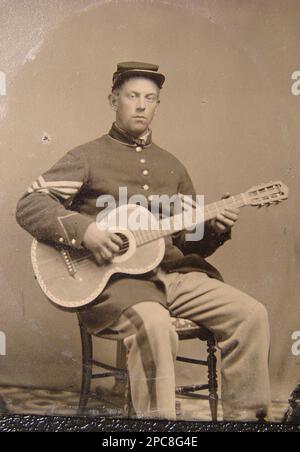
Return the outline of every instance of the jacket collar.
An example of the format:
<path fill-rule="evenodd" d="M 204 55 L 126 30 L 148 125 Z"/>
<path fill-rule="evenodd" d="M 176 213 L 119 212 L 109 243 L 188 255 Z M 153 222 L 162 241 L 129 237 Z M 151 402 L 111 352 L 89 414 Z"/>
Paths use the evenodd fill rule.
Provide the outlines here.
<path fill-rule="evenodd" d="M 119 141 L 127 144 L 137 146 L 135 145 L 143 146 L 148 145 L 152 143 L 152 132 L 149 128 L 148 130 L 143 137 L 136 138 L 126 131 L 117 126 L 118 125 L 114 122 L 108 134 L 110 136 L 115 139 Z"/>

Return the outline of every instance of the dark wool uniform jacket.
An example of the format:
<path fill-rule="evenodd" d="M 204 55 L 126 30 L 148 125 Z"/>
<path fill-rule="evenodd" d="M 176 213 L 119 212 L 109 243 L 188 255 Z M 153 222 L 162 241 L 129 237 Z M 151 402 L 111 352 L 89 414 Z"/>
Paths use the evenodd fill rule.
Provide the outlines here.
<path fill-rule="evenodd" d="M 70 151 L 49 170 L 39 177 L 28 189 L 19 202 L 17 208 L 17 222 L 38 240 L 59 243 L 78 248 L 82 247 L 82 239 L 87 228 L 95 219 L 101 209 L 95 206 L 99 195 L 108 194 L 118 200 L 120 186 L 127 187 L 129 197 L 136 194 L 142 194 L 148 197 L 150 206 L 151 195 L 174 195 L 178 193 L 194 195 L 195 191 L 187 171 L 177 158 L 153 143 L 149 134 L 145 142 L 134 138 L 122 131 L 114 124 L 109 133 L 91 142 L 81 145 Z M 139 276 L 119 275 L 113 276 L 103 293 L 97 298 L 96 303 L 80 310 L 81 317 L 91 332 L 96 332 L 110 326 L 127 307 L 142 301 L 156 301 L 166 306 L 165 292 L 161 282 L 157 279 L 155 271 Z M 166 252 L 160 267 L 168 272 L 182 272 L 198 271 L 207 273 L 210 277 L 222 279 L 218 271 L 204 259 L 215 251 L 231 235 L 227 234 L 217 235 L 208 223 L 206 223 L 204 237 L 201 241 L 185 241 L 185 232 L 166 239 Z"/>

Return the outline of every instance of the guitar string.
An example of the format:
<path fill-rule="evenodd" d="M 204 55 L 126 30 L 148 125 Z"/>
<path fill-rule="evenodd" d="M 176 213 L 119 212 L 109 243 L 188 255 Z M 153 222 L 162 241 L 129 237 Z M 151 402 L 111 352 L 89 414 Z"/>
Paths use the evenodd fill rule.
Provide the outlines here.
<path fill-rule="evenodd" d="M 73 260 L 71 256 L 70 255 L 70 259 L 72 263 L 78 263 L 82 261 L 88 260 L 89 258 L 93 257 L 92 253 L 90 253 L 80 258 L 74 259 Z M 127 251 L 129 248 L 129 243 L 127 239 L 126 243 L 122 243 L 124 244 L 120 247 L 120 250 L 115 254 L 122 254 L 121 252 L 125 250 Z"/>
<path fill-rule="evenodd" d="M 148 243 L 155 240 L 161 236 L 162 231 L 156 231 L 138 230 L 134 231 L 137 247 L 145 243 Z M 232 197 L 225 200 L 223 200 L 213 204 L 205 206 L 205 207 L 211 216 L 217 214 L 221 211 L 218 205 L 222 204 L 226 207 L 228 203 L 233 204 L 240 204 L 236 197 Z M 129 244 L 128 239 L 123 241 L 123 243 L 119 250 L 120 251 L 115 254 L 120 255 L 124 251 L 126 252 L 129 248 Z M 93 256 L 90 253 L 89 255 L 76 259 L 71 258 L 71 262 L 75 264 L 88 259 Z M 169 231 L 165 231 L 165 235 L 169 235 Z M 169 218 L 172 219 L 172 217 Z"/>

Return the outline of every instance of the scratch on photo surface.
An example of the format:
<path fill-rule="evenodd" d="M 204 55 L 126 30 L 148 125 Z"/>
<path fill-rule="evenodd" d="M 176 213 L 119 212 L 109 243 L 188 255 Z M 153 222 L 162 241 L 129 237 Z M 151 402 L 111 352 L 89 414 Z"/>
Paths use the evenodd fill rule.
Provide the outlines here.
<path fill-rule="evenodd" d="M 33 47 L 32 47 L 26 55 L 24 59 L 23 64 L 25 64 L 29 61 L 33 61 L 35 60 L 37 56 L 40 51 L 44 41 L 42 39 L 41 41 L 40 41 Z"/>

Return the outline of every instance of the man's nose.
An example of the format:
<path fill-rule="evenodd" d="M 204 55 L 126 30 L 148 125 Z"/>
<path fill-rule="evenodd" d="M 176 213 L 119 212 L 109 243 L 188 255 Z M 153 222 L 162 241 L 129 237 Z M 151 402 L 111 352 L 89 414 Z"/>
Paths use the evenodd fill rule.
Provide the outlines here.
<path fill-rule="evenodd" d="M 146 106 L 146 103 L 144 98 L 143 97 L 139 97 L 137 101 L 137 106 L 135 107 L 139 110 L 145 110 Z"/>

